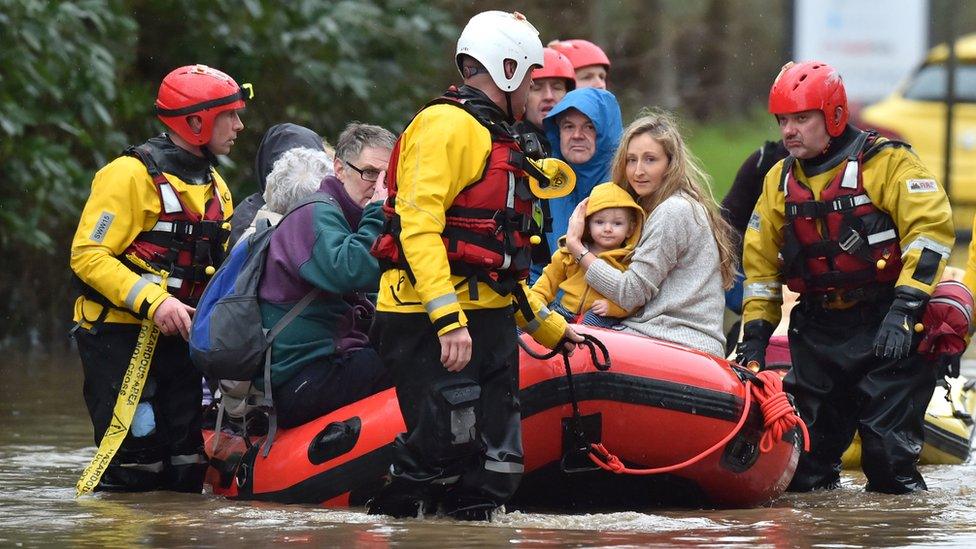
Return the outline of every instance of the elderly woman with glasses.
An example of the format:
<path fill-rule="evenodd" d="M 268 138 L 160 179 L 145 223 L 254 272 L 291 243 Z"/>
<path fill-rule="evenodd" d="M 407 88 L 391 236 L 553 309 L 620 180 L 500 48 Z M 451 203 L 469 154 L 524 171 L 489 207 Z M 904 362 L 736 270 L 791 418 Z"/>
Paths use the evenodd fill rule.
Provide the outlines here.
<path fill-rule="evenodd" d="M 351 199 L 361 206 L 365 206 L 372 195 L 374 184 L 387 168 L 395 139 L 391 133 L 381 127 L 353 122 L 346 126 L 337 143 L 334 167 L 336 176 Z"/>
<path fill-rule="evenodd" d="M 365 334 L 374 307 L 364 294 L 376 291 L 380 273 L 377 261 L 370 253 L 371 244 L 381 231 L 384 221 L 381 206 L 387 195 L 382 176 L 394 143 L 394 135 L 380 127 L 352 122 L 341 134 L 336 145 L 335 175 L 324 176 L 307 162 L 298 162 L 290 167 L 274 165 L 287 171 L 291 178 L 312 178 L 319 183 L 314 197 L 320 200 L 297 206 L 279 222 L 271 241 L 258 294 L 265 328 L 270 328 L 300 300 L 315 288 L 319 294 L 273 341 L 271 352 L 271 378 L 280 427 L 296 426 L 390 386 L 389 376 Z M 292 182 L 289 187 L 303 186 Z"/>

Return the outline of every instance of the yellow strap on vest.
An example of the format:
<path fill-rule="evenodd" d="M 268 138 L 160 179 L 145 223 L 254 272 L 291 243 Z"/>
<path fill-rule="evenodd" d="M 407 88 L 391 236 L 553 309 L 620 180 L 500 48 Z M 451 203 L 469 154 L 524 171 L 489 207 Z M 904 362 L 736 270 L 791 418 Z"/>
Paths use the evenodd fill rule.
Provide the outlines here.
<path fill-rule="evenodd" d="M 150 318 L 142 321 L 135 348 L 128 367 L 122 380 L 122 384 L 113 411 L 113 416 L 96 453 L 76 484 L 76 497 L 92 492 L 128 434 L 133 417 L 141 396 L 158 341 L 160 330 Z"/>

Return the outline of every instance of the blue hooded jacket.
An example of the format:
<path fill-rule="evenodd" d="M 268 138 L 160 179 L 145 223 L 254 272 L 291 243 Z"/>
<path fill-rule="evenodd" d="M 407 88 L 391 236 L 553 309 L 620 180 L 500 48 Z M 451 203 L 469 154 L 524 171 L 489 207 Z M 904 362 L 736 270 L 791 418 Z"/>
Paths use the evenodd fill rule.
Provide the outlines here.
<path fill-rule="evenodd" d="M 557 122 L 560 115 L 570 109 L 576 109 L 591 120 L 596 130 L 596 149 L 592 158 L 583 164 L 570 164 L 577 176 L 576 186 L 572 193 L 565 197 L 549 200 L 549 206 L 552 219 L 552 231 L 545 235 L 551 251 L 559 248 L 557 240 L 567 232 L 568 220 L 577 204 L 587 197 L 595 186 L 610 179 L 611 163 L 622 134 L 622 121 L 620 108 L 614 94 L 605 90 L 594 88 L 581 88 L 569 92 L 549 113 L 543 122 L 547 137 L 552 145 L 552 157 L 565 160 L 560 147 L 559 131 Z"/>

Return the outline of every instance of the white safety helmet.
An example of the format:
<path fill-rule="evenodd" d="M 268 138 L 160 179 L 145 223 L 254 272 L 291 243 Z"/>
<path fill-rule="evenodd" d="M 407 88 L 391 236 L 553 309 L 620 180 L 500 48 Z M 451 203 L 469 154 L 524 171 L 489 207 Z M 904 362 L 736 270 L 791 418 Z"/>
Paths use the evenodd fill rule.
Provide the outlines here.
<path fill-rule="evenodd" d="M 537 30 L 521 13 L 492 10 L 479 13 L 471 18 L 461 33 L 457 43 L 456 61 L 461 71 L 461 55 L 468 55 L 482 64 L 487 70 L 494 83 L 503 91 L 510 92 L 518 88 L 527 73 L 535 66 L 543 67 L 543 47 Z M 504 64 L 508 58 L 516 62 L 516 70 L 511 78 L 506 78 Z"/>

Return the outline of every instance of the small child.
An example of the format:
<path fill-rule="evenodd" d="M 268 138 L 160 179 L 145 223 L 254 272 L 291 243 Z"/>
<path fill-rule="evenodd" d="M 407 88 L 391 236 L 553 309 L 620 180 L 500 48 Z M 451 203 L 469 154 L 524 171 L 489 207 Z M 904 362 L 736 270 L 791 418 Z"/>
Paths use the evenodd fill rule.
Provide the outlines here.
<path fill-rule="evenodd" d="M 612 182 L 597 185 L 591 192 L 586 211 L 587 231 L 583 239 L 590 253 L 622 271 L 626 270 L 632 253 L 640 236 L 644 218 L 644 212 L 627 191 Z M 562 237 L 559 249 L 554 253 L 549 264 L 530 290 L 546 301 L 552 311 L 558 312 L 569 321 L 604 327 L 612 327 L 630 313 L 589 287 L 585 278 L 585 272 L 566 248 Z"/>

